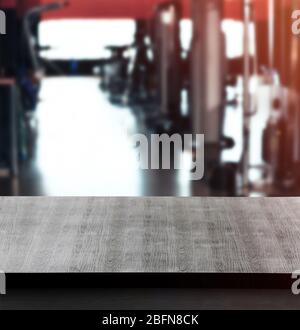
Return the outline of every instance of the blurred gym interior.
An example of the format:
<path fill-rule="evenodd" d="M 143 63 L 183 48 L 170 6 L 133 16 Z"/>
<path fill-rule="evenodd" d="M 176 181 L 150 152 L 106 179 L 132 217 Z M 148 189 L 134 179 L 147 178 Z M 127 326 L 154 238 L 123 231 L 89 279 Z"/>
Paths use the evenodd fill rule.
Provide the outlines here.
<path fill-rule="evenodd" d="M 50 0 L 0 0 L 0 6 L 6 29 L 0 36 L 0 195 L 43 196 L 300 196 L 299 164 L 300 160 L 300 38 L 291 32 L 291 12 L 300 8 L 300 0 L 117 0 L 72 0 L 65 2 Z M 198 181 L 190 181 L 189 170 L 141 170 L 135 166 L 137 151 L 131 135 L 140 134 L 205 134 L 205 177 Z"/>

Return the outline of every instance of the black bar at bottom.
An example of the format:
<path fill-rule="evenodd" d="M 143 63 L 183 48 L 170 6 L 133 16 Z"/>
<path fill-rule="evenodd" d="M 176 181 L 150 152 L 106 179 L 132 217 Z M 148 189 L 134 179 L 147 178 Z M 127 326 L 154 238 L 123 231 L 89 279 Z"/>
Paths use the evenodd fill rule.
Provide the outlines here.
<path fill-rule="evenodd" d="M 190 288 L 213 289 L 290 289 L 294 280 L 289 274 L 262 274 L 220 273 L 7 273 L 6 278 L 7 288 L 25 289 L 44 288 Z"/>

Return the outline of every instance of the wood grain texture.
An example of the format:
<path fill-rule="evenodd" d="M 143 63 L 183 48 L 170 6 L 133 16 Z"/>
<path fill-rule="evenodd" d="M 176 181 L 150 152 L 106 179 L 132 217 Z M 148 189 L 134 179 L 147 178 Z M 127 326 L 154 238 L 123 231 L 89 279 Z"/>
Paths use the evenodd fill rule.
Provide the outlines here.
<path fill-rule="evenodd" d="M 89 272 L 172 272 L 195 273 L 290 273 L 300 268 L 300 198 L 270 198 L 266 199 L 226 198 L 46 198 L 2 198 L 0 200 L 0 269 L 8 273 Z"/>

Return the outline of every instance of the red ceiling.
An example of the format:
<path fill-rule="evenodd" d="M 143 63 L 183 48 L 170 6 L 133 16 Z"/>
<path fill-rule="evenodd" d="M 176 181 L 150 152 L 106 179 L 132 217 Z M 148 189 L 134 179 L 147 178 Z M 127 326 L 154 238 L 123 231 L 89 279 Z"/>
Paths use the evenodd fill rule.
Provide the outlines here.
<path fill-rule="evenodd" d="M 48 16 L 52 17 L 58 15 L 62 17 L 75 17 L 80 18 L 84 17 L 95 18 L 99 17 L 106 18 L 144 18 L 151 17 L 155 8 L 157 4 L 167 1 L 165 0 L 69 0 L 69 5 L 67 9 L 59 11 L 61 12 L 53 13 Z M 189 12 L 188 8 L 189 0 L 182 0 L 183 5 L 184 3 L 185 15 Z M 43 2 L 47 2 L 50 0 L 40 0 Z"/>
<path fill-rule="evenodd" d="M 10 8 L 15 6 L 16 0 L 2 0 L 2 1 L 0 0 L 0 7 L 6 8 Z"/>
<path fill-rule="evenodd" d="M 46 3 L 47 1 L 43 0 L 0 0 L 0 7 L 7 8 L 13 8 L 17 6 L 17 3 L 20 9 L 27 8 L 31 8 L 29 7 L 35 6 L 41 3 L 41 2 L 45 2 Z M 51 0 L 50 1 L 48 1 L 49 2 L 51 2 Z M 54 1 L 56 0 L 53 0 Z"/>
<path fill-rule="evenodd" d="M 70 4 L 68 8 L 47 15 L 48 18 L 144 18 L 151 17 L 154 9 L 157 4 L 166 1 L 164 0 L 69 0 Z M 225 16 L 229 18 L 241 19 L 242 15 L 242 6 L 243 0 L 224 0 L 225 6 Z M 0 4 L 3 6 L 7 5 L 12 7 L 18 1 L 22 8 L 30 7 L 39 3 L 45 3 L 61 0 L 0 0 Z M 254 4 L 255 14 L 256 19 L 266 19 L 268 11 L 268 0 L 252 0 Z M 190 0 L 181 0 L 184 8 L 185 16 L 188 16 L 190 11 L 189 6 Z M 292 0 L 281 0 L 289 4 Z"/>
<path fill-rule="evenodd" d="M 167 1 L 165 0 L 69 0 L 70 4 L 68 8 L 59 12 L 50 14 L 49 17 L 75 17 L 79 18 L 86 17 L 95 17 L 110 18 L 114 17 L 121 18 L 146 18 L 152 16 L 155 6 L 160 3 Z M 240 19 L 242 16 L 242 6 L 243 0 L 224 0 L 225 8 L 225 16 L 231 18 Z M 253 0 L 255 3 L 257 18 L 266 18 L 268 0 Z M 189 5 L 191 0 L 181 0 L 184 10 L 184 16 L 190 16 L 190 7 Z M 39 0 L 45 3 L 52 0 Z"/>

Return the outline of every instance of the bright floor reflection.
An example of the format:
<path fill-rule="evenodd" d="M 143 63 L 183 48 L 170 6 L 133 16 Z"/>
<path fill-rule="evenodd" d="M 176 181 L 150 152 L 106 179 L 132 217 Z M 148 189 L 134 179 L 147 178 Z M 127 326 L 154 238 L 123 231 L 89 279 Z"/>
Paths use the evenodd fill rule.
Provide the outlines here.
<path fill-rule="evenodd" d="M 119 109 L 112 106 L 107 102 L 105 96 L 100 93 L 98 86 L 98 80 L 93 78 L 75 79 L 67 78 L 63 79 L 48 79 L 44 81 L 41 93 L 41 102 L 37 112 L 39 129 L 37 160 L 38 169 L 42 173 L 45 189 L 48 195 L 139 195 L 140 178 L 139 173 L 134 166 L 136 160 L 134 151 L 130 143 L 129 130 L 134 124 L 134 120 L 128 109 Z"/>
<path fill-rule="evenodd" d="M 132 135 L 138 132 L 137 124 L 129 109 L 115 106 L 109 103 L 105 95 L 99 90 L 99 80 L 92 78 L 52 78 L 44 80 L 40 96 L 41 100 L 37 111 L 37 115 L 39 131 L 35 167 L 40 176 L 42 183 L 43 195 L 52 196 L 159 196 L 164 195 L 187 196 L 191 195 L 189 176 L 186 171 L 139 171 L 137 164 L 138 154 L 132 142 Z"/>

